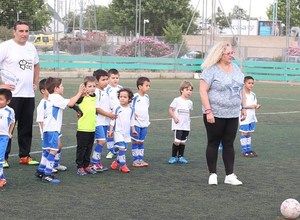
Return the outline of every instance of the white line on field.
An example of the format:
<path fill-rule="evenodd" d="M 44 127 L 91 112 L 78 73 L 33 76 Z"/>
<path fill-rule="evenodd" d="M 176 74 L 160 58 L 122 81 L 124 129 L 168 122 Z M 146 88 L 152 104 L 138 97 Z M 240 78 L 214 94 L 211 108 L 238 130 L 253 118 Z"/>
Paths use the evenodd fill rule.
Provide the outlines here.
<path fill-rule="evenodd" d="M 282 114 L 295 114 L 300 113 L 300 111 L 291 111 L 287 112 L 288 111 L 284 112 L 276 112 L 260 113 L 255 113 L 258 115 L 274 115 L 279 114 L 277 115 Z M 172 119 L 170 118 L 165 118 L 163 119 L 152 119 L 151 122 L 160 121 L 168 121 Z M 74 145 L 70 146 L 64 146 L 63 149 L 72 149 L 76 147 L 77 146 Z M 41 151 L 34 151 L 29 154 L 38 154 L 43 152 Z M 195 119 L 200 118 L 203 116 L 192 116 L 191 119 Z M 15 157 L 19 155 L 17 154 L 10 154 L 11 157 Z M 78 124 L 76 123 L 68 123 L 71 124 Z M 39 125 L 34 125 L 34 127 L 37 126 Z M 67 124 L 62 124 L 65 125 Z"/>

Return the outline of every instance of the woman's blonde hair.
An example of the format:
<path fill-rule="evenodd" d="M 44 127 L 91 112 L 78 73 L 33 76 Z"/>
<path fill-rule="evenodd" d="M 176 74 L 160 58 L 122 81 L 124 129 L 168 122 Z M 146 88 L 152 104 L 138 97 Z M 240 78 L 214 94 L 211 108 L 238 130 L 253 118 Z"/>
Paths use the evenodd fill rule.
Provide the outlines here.
<path fill-rule="evenodd" d="M 219 62 L 223 54 L 227 47 L 232 47 L 230 43 L 223 41 L 221 41 L 214 45 L 209 52 L 208 55 L 204 61 L 201 66 L 203 69 L 207 69 L 209 68 L 218 62 Z"/>

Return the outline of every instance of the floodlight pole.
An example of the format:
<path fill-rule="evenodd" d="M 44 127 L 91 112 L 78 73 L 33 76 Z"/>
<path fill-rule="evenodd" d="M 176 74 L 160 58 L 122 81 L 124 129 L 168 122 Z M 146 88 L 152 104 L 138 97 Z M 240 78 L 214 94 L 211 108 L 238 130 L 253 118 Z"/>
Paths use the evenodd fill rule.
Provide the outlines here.
<path fill-rule="evenodd" d="M 251 12 L 252 0 L 250 0 L 249 7 L 249 14 L 248 27 L 248 35 L 250 35 L 250 24 L 251 16 Z"/>
<path fill-rule="evenodd" d="M 277 0 L 274 0 L 273 5 L 272 21 L 272 36 L 276 35 L 275 34 L 275 27 L 277 23 Z"/>
<path fill-rule="evenodd" d="M 144 19 L 143 22 L 144 23 L 143 30 L 143 36 L 145 39 L 145 27 L 146 23 L 149 23 L 149 20 L 148 19 Z"/>

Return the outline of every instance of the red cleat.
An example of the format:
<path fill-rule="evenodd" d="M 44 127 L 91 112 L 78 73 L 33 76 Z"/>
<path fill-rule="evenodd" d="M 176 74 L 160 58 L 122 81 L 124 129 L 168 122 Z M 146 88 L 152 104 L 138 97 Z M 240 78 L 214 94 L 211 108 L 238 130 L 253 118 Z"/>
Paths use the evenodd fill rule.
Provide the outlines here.
<path fill-rule="evenodd" d="M 120 167 L 119 171 L 121 172 L 128 173 L 130 172 L 130 169 L 126 166 L 128 165 L 123 165 L 125 166 Z"/>
<path fill-rule="evenodd" d="M 118 167 L 118 162 L 117 161 L 113 161 L 110 167 L 111 167 L 112 170 L 116 170 Z"/>

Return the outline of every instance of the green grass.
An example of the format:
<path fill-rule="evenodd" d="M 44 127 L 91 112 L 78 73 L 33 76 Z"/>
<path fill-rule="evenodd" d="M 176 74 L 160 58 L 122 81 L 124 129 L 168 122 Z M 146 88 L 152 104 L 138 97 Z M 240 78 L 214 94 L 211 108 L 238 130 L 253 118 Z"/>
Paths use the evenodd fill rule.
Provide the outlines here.
<path fill-rule="evenodd" d="M 262 108 L 257 111 L 258 122 L 256 131 L 253 136 L 253 148 L 260 156 L 252 159 L 240 157 L 239 133 L 237 137 L 235 147 L 236 151 L 235 172 L 244 184 L 240 186 L 231 186 L 223 184 L 225 174 L 221 155 L 219 155 L 218 168 L 219 186 L 207 186 L 208 174 L 205 155 L 206 135 L 201 116 L 201 108 L 197 80 L 192 80 L 194 85 L 192 121 L 192 129 L 190 139 L 187 145 L 185 155 L 190 163 L 186 165 L 168 165 L 167 161 L 171 155 L 171 146 L 173 138 L 168 108 L 173 98 L 179 96 L 178 88 L 181 80 L 177 79 L 152 79 L 150 92 L 151 104 L 150 109 L 151 123 L 146 141 L 145 160 L 151 164 L 148 168 L 131 168 L 131 149 L 127 153 L 127 163 L 132 171 L 129 175 L 110 170 L 104 173 L 81 177 L 76 175 L 75 148 L 70 146 L 76 146 L 76 115 L 74 111 L 67 109 L 64 113 L 63 135 L 62 140 L 64 147 L 61 163 L 68 167 L 68 171 L 59 173 L 57 176 L 62 182 L 56 185 L 44 184 L 33 177 L 36 167 L 19 165 L 17 156 L 11 156 L 10 161 L 11 168 L 5 170 L 8 182 L 6 186 L 0 190 L 0 219 L 6 219 L 93 219 L 213 219 L 252 219 L 279 219 L 280 213 L 279 209 L 281 202 L 287 198 L 294 198 L 300 201 L 299 184 L 300 186 L 299 131 L 300 87 L 287 85 L 255 83 L 255 91 Z M 65 97 L 70 97 L 75 93 L 81 79 L 69 79 L 63 79 L 65 90 Z M 38 127 L 35 125 L 32 151 L 41 151 L 41 143 Z M 121 84 L 136 91 L 134 79 L 121 79 Z M 11 154 L 16 155 L 18 150 L 14 139 Z M 36 159 L 40 160 L 40 153 L 31 155 Z M 111 160 L 103 159 L 105 165 L 109 166 Z M 41 96 L 37 95 L 37 103 Z"/>

